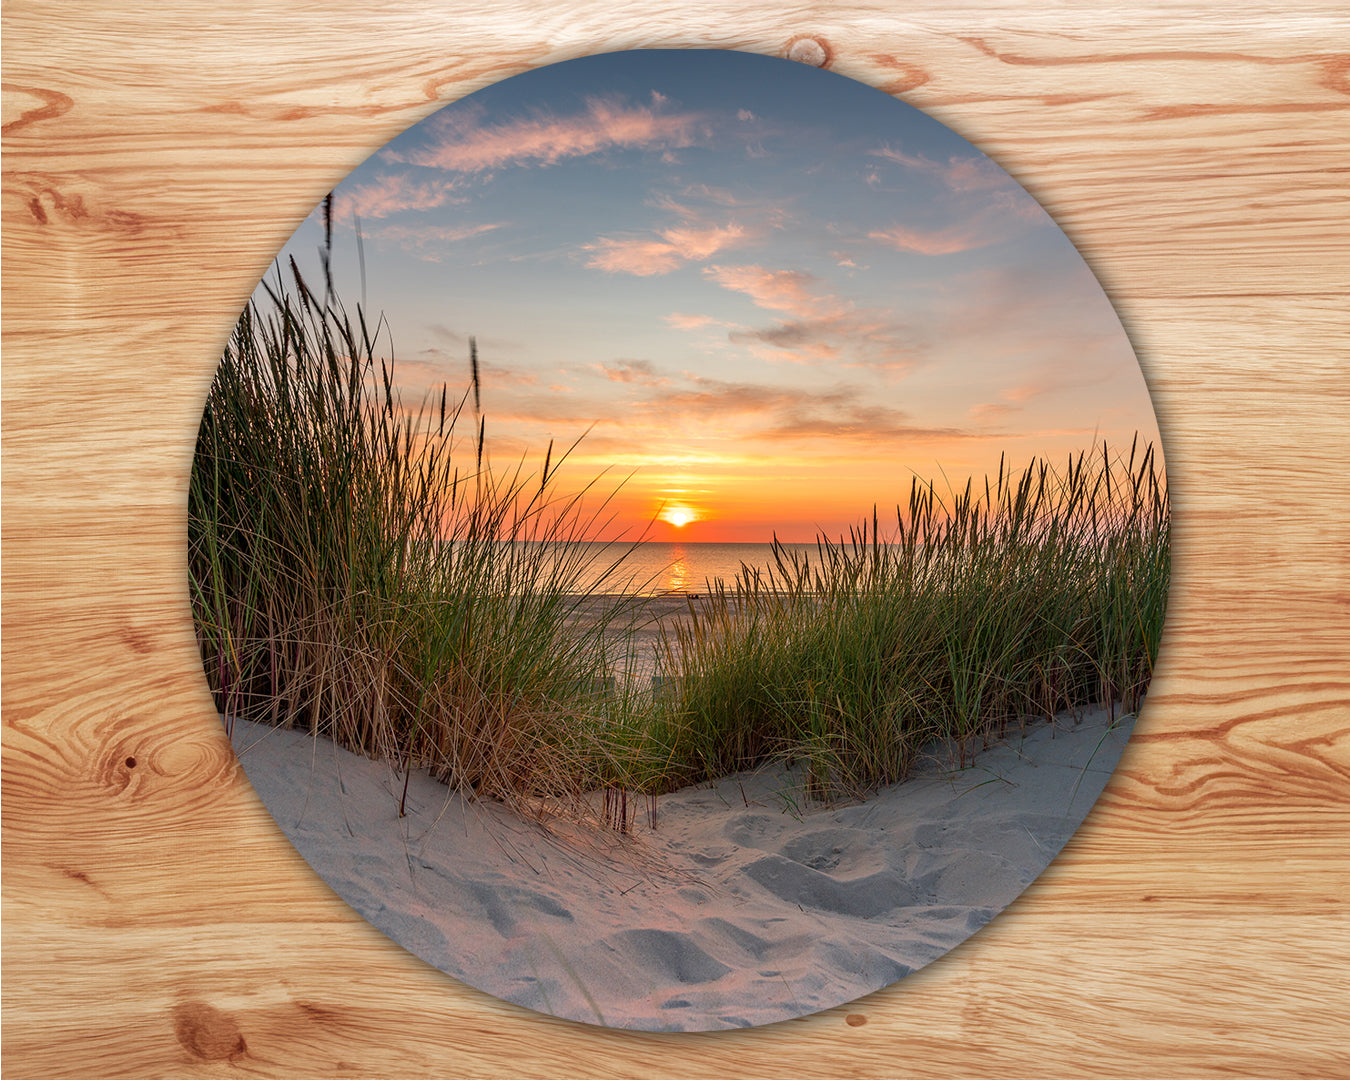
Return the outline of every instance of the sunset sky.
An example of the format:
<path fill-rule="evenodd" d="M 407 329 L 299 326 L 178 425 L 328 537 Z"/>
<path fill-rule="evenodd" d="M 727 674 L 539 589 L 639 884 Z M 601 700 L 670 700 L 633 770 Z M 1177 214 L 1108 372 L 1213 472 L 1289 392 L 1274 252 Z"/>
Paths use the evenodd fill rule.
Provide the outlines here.
<path fill-rule="evenodd" d="M 715 541 L 809 541 L 822 529 L 831 535 L 907 500 L 911 478 L 959 481 L 997 469 L 1002 451 L 1020 468 L 1033 453 L 1063 458 L 1103 437 L 1127 449 L 1134 432 L 1157 442 L 1154 415 L 1137 361 L 1108 300 L 1071 244 L 1031 198 L 995 164 L 935 120 L 859 82 L 785 60 L 718 51 L 643 51 L 580 59 L 520 75 L 452 104 L 375 153 L 335 191 L 334 272 L 337 291 L 351 309 L 362 296 L 354 217 L 363 236 L 367 309 L 387 316 L 404 400 L 415 404 L 432 385 L 468 386 L 468 336 L 477 336 L 490 455 L 498 469 L 526 455 L 536 471 L 550 439 L 565 447 L 590 430 L 559 477 L 563 489 L 579 487 L 605 469 L 604 490 L 629 476 L 612 506 L 634 536 L 664 507 L 648 538 Z M 323 219 L 316 209 L 283 250 L 317 281 Z"/>

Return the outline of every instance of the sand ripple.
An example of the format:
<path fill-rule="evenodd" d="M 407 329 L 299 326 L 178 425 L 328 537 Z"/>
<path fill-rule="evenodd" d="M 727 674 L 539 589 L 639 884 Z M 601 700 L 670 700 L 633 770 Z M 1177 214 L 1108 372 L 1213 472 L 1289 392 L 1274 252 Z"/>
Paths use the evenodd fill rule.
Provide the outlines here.
<path fill-rule="evenodd" d="M 591 837 L 558 823 L 548 830 L 489 803 L 468 804 L 422 773 L 411 777 L 408 817 L 396 816 L 403 776 L 301 733 L 236 725 L 234 742 L 248 776 L 287 836 L 335 891 L 392 939 L 453 976 L 522 1006 L 581 1021 L 648 1030 L 706 1030 L 774 1022 L 851 1001 L 933 961 L 974 933 L 1011 902 L 1048 864 L 1090 809 L 1125 745 L 1133 720 L 1111 728 L 1103 713 L 1034 725 L 981 753 L 970 768 L 956 770 L 950 748 L 938 747 L 907 781 L 858 804 L 804 811 L 790 775 L 773 771 L 744 774 L 662 798 L 657 831 L 640 822 L 632 838 Z"/>

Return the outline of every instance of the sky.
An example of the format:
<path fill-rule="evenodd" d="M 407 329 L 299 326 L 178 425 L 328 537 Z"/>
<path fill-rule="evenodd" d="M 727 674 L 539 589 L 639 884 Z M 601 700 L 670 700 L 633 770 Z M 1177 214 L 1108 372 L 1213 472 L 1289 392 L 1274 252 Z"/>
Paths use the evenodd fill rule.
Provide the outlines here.
<path fill-rule="evenodd" d="M 608 535 L 691 542 L 807 542 L 879 515 L 892 522 L 915 477 L 944 489 L 997 471 L 1001 454 L 1018 469 L 1041 454 L 1056 463 L 1103 440 L 1127 450 L 1133 435 L 1159 442 L 1152 406 L 1132 348 L 1106 296 L 1069 241 L 1032 198 L 996 164 L 944 126 L 895 98 L 839 75 L 790 61 L 734 51 L 629 51 L 579 59 L 517 75 L 444 108 L 374 153 L 334 191 L 333 274 L 337 294 L 388 321 L 397 382 L 408 406 L 448 381 L 452 398 L 469 384 L 469 336 L 477 337 L 488 453 L 493 465 L 538 471 L 550 440 L 558 451 L 579 441 L 559 475 L 559 489 L 610 493 Z M 317 207 L 280 253 L 318 281 L 324 225 Z"/>

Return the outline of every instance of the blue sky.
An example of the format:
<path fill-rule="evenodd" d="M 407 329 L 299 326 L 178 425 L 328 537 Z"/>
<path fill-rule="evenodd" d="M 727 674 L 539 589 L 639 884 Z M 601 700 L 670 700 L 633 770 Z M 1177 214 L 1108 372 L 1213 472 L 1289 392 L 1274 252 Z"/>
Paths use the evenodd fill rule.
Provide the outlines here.
<path fill-rule="evenodd" d="M 478 337 L 490 452 L 497 466 L 541 457 L 550 439 L 565 446 L 586 433 L 560 482 L 578 487 L 602 471 L 622 487 L 614 503 L 622 523 L 638 532 L 660 512 L 650 538 L 723 541 L 809 540 L 907 500 L 911 476 L 957 483 L 1041 453 L 1056 461 L 1103 438 L 1127 448 L 1134 433 L 1158 441 L 1151 403 L 1133 352 L 1106 296 L 1064 235 L 1012 178 L 963 139 L 918 111 L 864 84 L 786 60 L 725 51 L 641 51 L 585 58 L 521 74 L 448 106 L 372 155 L 335 192 L 334 275 L 348 307 L 363 295 L 354 232 L 359 215 L 368 309 L 386 315 L 404 399 L 413 404 L 433 386 L 467 384 L 469 335 Z M 316 280 L 323 225 L 316 210 L 284 249 Z"/>

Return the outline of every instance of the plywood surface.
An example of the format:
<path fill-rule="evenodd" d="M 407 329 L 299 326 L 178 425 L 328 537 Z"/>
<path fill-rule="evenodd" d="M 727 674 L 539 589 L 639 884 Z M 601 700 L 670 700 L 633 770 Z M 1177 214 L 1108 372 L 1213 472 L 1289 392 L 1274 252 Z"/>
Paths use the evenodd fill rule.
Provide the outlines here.
<path fill-rule="evenodd" d="M 1078 1076 L 1350 1076 L 1342 1041 L 1350 1013 L 1350 336 L 1350 21 L 1339 4 L 857 3 L 478 2 L 117 4 L 13 0 L 3 11 L 3 1063 L 5 1076 Z M 1136 734 L 1102 802 L 1062 857 L 1008 912 L 939 963 L 855 1004 L 770 1028 L 683 1037 L 608 1031 L 527 1014 L 455 983 L 389 943 L 339 902 L 281 837 L 239 770 L 211 710 L 191 632 L 184 557 L 186 482 L 195 430 L 216 359 L 243 300 L 302 216 L 362 158 L 443 103 L 532 66 L 624 47 L 718 47 L 779 55 L 807 35 L 831 67 L 919 106 L 993 156 L 1043 203 L 1087 258 L 1122 315 L 1156 399 L 1174 497 L 1175 578 L 1161 668 Z"/>

